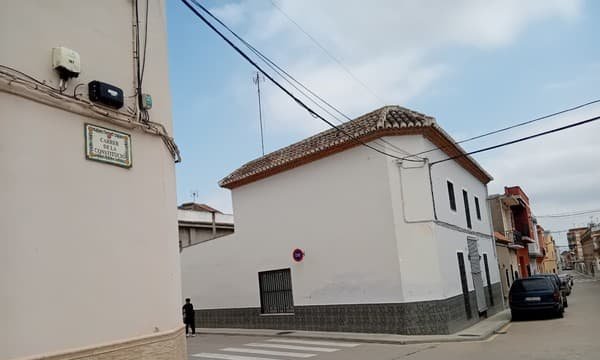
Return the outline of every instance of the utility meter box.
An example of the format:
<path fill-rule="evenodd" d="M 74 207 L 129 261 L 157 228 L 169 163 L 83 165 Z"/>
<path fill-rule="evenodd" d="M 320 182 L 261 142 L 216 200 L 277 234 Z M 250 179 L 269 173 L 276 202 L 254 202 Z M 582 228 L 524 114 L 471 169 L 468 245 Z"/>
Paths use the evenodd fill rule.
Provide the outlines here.
<path fill-rule="evenodd" d="M 52 65 L 54 69 L 58 72 L 61 79 L 66 80 L 73 77 L 77 77 L 81 71 L 80 57 L 78 53 L 73 50 L 69 49 L 65 47 L 55 47 L 52 51 Z"/>

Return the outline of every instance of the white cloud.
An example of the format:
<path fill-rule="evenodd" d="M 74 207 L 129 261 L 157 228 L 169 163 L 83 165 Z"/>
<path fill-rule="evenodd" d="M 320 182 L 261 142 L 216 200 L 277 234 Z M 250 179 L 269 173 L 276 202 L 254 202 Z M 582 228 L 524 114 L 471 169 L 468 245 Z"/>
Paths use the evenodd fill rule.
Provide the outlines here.
<path fill-rule="evenodd" d="M 259 3 L 247 0 L 236 3 L 229 3 L 216 8 L 215 12 L 258 48 L 314 91 L 351 116 L 357 116 L 385 103 L 401 104 L 420 95 L 432 87 L 446 72 L 448 65 L 434 57 L 436 52 L 455 46 L 490 49 L 510 44 L 531 23 L 550 19 L 571 20 L 581 12 L 581 1 L 545 0 L 500 0 L 490 1 L 468 0 L 447 1 L 443 0 L 420 0 L 408 1 L 382 0 L 368 3 L 358 0 L 319 1 L 315 0 L 296 1 L 290 0 L 277 1 L 278 6 L 339 59 L 360 79 L 378 95 L 379 99 L 373 96 L 330 59 L 282 14 L 268 3 Z M 325 128 L 290 100 L 286 100 L 275 87 L 265 86 L 265 117 L 271 119 L 270 130 L 274 132 L 287 132 L 303 136 Z"/>
<path fill-rule="evenodd" d="M 444 60 L 436 57 L 442 50 L 460 47 L 487 51 L 512 44 L 526 28 L 540 21 L 572 21 L 581 13 L 582 1 L 550 0 L 454 0 L 416 0 L 410 1 L 384 0 L 368 2 L 358 0 L 316 1 L 277 0 L 277 4 L 325 47 L 383 100 L 374 97 L 337 65 L 268 2 L 262 3 L 247 0 L 222 6 L 215 10 L 244 37 L 310 88 L 352 117 L 360 115 L 386 103 L 402 104 L 432 90 L 437 82 L 453 69 Z M 552 213 L 600 207 L 600 191 L 596 187 L 596 180 L 600 178 L 600 168 L 594 167 L 600 148 L 600 142 L 596 141 L 599 125 L 593 124 L 477 156 L 496 179 L 490 186 L 490 192 L 502 192 L 504 185 L 521 185 L 530 196 L 536 213 Z M 264 115 L 268 133 L 275 135 L 283 133 L 293 134 L 300 138 L 323 129 L 327 126 L 313 118 L 273 86 L 263 86 L 264 100 Z M 571 122 L 590 114 L 589 110 L 581 111 L 536 126 L 537 130 Z M 565 224 L 544 219 L 542 225 L 555 229 Z M 218 193 L 215 200 L 222 207 L 231 202 Z M 519 132 L 506 135 L 505 139 L 511 139 L 532 129 L 521 128 Z M 563 86 L 561 78 L 548 88 Z M 501 137 L 494 137 L 494 143 L 502 141 Z"/>

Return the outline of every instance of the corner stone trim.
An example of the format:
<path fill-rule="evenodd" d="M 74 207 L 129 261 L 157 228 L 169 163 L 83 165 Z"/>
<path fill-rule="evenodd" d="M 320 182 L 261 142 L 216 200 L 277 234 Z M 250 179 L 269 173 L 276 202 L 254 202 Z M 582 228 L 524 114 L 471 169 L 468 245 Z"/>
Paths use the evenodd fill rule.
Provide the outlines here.
<path fill-rule="evenodd" d="M 347 332 L 380 333 L 411 335 L 425 335 L 450 334 L 461 330 L 479 321 L 475 292 L 471 290 L 470 295 L 472 314 L 469 320 L 465 311 L 464 298 L 462 294 L 446 299 L 405 303 L 386 303 L 294 306 L 294 314 L 262 316 L 259 308 L 202 309 L 196 311 L 196 326 L 204 328 L 237 328 Z M 503 309 L 499 282 L 491 285 L 495 306 L 491 306 L 489 299 L 487 315 L 490 316 Z M 484 290 L 488 294 L 486 286 Z"/>
<path fill-rule="evenodd" d="M 35 355 L 30 357 L 12 359 L 15 360 L 143 360 L 147 359 L 158 360 L 183 360 L 187 359 L 187 354 L 184 328 L 181 327 L 174 330 L 133 339 L 90 347 L 81 349 L 71 350 L 60 353 Z"/>

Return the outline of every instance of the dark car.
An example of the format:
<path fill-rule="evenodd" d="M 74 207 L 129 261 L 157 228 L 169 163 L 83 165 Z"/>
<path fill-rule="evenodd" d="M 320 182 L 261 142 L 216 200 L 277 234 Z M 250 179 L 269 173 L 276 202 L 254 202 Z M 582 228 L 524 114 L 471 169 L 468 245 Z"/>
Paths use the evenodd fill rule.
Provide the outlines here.
<path fill-rule="evenodd" d="M 517 320 L 526 315 L 543 312 L 550 313 L 562 318 L 564 314 L 563 296 L 562 298 L 559 287 L 548 277 L 537 276 L 526 278 L 516 279 L 511 286 L 509 293 L 509 303 L 513 320 Z"/>
<path fill-rule="evenodd" d="M 562 283 L 562 285 L 566 290 L 565 289 L 567 297 L 568 296 L 571 294 L 572 288 L 572 281 L 569 275 L 565 274 L 560 274 L 559 277 Z"/>
<path fill-rule="evenodd" d="M 560 278 L 557 274 L 551 273 L 547 273 L 543 274 L 538 274 L 531 277 L 544 277 L 549 279 L 557 286 L 560 291 L 561 295 L 563 299 L 563 304 L 566 309 L 568 307 L 567 292 L 569 291 L 566 285 Z"/>

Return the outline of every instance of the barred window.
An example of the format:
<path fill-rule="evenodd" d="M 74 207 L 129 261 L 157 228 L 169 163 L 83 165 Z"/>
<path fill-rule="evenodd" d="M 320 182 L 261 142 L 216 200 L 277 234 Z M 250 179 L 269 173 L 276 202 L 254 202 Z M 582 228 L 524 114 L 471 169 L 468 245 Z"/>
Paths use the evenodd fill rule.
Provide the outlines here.
<path fill-rule="evenodd" d="M 269 271 L 259 272 L 259 280 L 261 307 L 261 313 L 264 314 L 287 313 L 294 313 L 292 290 L 291 273 L 289 267 L 288 269 L 284 269 Z"/>

